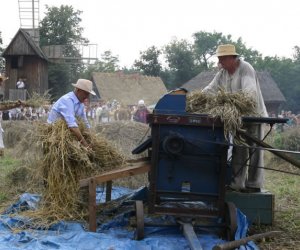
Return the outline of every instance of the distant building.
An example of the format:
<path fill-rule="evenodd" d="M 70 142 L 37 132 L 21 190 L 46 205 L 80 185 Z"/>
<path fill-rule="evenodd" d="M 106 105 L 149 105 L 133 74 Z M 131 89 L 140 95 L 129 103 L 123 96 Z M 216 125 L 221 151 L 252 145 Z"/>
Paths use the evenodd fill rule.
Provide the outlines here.
<path fill-rule="evenodd" d="M 140 99 L 143 99 L 147 105 L 155 104 L 163 95 L 167 93 L 167 90 L 163 82 L 160 77 L 156 77 L 146 76 L 138 74 L 125 74 L 122 72 L 109 73 L 97 72 L 93 72 L 92 75 L 92 80 L 95 85 L 96 89 L 97 96 L 99 96 L 101 100 L 110 101 L 116 100 L 121 103 L 125 105 L 133 105 L 137 104 Z"/>
<path fill-rule="evenodd" d="M 2 54 L 6 61 L 5 70 L 6 76 L 10 78 L 5 82 L 5 99 L 9 99 L 13 100 L 17 99 L 24 99 L 24 96 L 21 95 L 28 91 L 29 95 L 30 93 L 35 92 L 42 94 L 48 89 L 48 59 L 38 45 L 34 41 L 32 37 L 23 29 L 19 29 L 18 31 L 8 46 Z M 16 83 L 20 78 L 24 79 L 26 86 L 26 90 L 16 90 Z"/>

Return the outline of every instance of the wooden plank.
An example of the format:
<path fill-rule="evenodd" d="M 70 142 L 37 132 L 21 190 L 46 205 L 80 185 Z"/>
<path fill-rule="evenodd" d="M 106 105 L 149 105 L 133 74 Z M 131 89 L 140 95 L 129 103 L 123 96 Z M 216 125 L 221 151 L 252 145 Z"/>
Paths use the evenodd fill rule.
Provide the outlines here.
<path fill-rule="evenodd" d="M 185 237 L 188 241 L 189 245 L 191 249 L 192 250 L 201 250 L 203 249 L 199 240 L 195 232 L 191 223 L 179 223 L 182 224 L 183 229 L 183 233 Z"/>
<path fill-rule="evenodd" d="M 112 181 L 107 181 L 106 184 L 106 202 L 111 201 L 111 197 L 112 187 Z"/>
<path fill-rule="evenodd" d="M 126 168 L 113 170 L 91 178 L 83 179 L 79 181 L 80 187 L 88 186 L 90 181 L 90 179 L 94 179 L 96 184 L 96 185 L 105 182 L 120 178 L 122 178 L 135 175 L 144 173 L 149 172 L 150 168 L 150 163 L 148 162 L 144 162 L 146 163 L 131 166 Z"/>
<path fill-rule="evenodd" d="M 271 232 L 260 233 L 262 234 L 257 234 L 242 238 L 238 240 L 222 243 L 217 245 L 213 247 L 213 250 L 227 250 L 236 249 L 250 241 L 256 240 L 264 238 L 274 237 L 277 236 L 283 232 L 281 231 L 269 231 Z"/>
<path fill-rule="evenodd" d="M 89 178 L 89 231 L 96 232 L 97 223 L 96 222 L 96 183 L 94 179 L 95 178 L 91 178 L 90 180 Z"/>

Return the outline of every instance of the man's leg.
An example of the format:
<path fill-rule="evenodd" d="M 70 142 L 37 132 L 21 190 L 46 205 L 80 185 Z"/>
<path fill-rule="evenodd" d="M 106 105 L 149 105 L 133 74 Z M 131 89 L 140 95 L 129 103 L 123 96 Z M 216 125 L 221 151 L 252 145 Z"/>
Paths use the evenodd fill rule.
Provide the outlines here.
<path fill-rule="evenodd" d="M 250 149 L 250 164 L 248 170 L 248 177 L 246 181 L 246 187 L 253 188 L 263 188 L 264 178 L 264 154 L 263 150 L 255 149 Z M 263 125 L 259 124 L 255 124 L 248 127 L 247 132 L 248 133 L 257 138 L 261 140 L 263 139 L 264 133 L 263 129 Z M 248 141 L 249 146 L 257 146 L 255 143 L 251 142 Z"/>
<path fill-rule="evenodd" d="M 240 189 L 244 189 L 245 187 L 246 176 L 248 167 L 247 166 L 248 150 L 247 148 L 239 147 L 233 147 L 232 158 L 232 174 L 233 180 L 231 184 L 231 188 L 239 190 Z"/>

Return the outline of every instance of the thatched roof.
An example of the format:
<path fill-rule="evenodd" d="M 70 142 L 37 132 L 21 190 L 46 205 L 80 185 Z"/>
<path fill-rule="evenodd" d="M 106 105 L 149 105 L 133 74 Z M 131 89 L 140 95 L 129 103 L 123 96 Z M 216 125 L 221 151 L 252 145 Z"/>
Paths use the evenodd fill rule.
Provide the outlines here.
<path fill-rule="evenodd" d="M 96 91 L 100 98 L 106 101 L 111 101 L 115 99 L 125 105 L 131 105 L 136 104 L 141 99 L 145 100 L 146 105 L 154 104 L 159 100 L 161 96 L 167 93 L 167 90 L 165 86 L 160 77 L 145 76 L 138 74 L 124 74 L 123 72 L 109 73 L 98 72 L 94 72 L 92 75 L 92 80 L 96 87 Z"/>
<path fill-rule="evenodd" d="M 284 96 L 271 76 L 269 72 L 264 71 L 262 72 L 257 72 L 257 74 L 259 81 L 262 93 L 265 103 L 281 103 L 286 101 L 285 97 Z M 218 71 L 214 70 L 212 71 L 208 71 L 202 72 L 181 86 L 189 91 L 190 91 L 198 89 L 202 89 L 210 83 L 214 77 L 217 72 Z"/>
<path fill-rule="evenodd" d="M 2 57 L 13 56 L 17 55 L 18 56 L 37 56 L 45 60 L 48 60 L 47 56 L 44 54 L 40 47 L 36 44 L 31 36 L 25 30 L 21 29 L 19 29 L 10 43 L 7 47 L 2 53 Z"/>

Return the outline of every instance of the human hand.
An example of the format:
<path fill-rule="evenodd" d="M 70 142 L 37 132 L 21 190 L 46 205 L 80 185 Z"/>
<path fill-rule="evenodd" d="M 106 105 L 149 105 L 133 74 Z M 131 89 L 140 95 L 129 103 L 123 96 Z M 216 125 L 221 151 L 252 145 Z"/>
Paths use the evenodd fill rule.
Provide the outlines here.
<path fill-rule="evenodd" d="M 90 144 L 88 145 L 84 148 L 88 151 L 86 152 L 93 153 L 94 153 L 94 151 L 91 145 Z"/>

